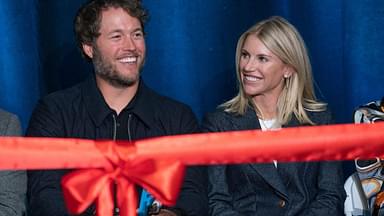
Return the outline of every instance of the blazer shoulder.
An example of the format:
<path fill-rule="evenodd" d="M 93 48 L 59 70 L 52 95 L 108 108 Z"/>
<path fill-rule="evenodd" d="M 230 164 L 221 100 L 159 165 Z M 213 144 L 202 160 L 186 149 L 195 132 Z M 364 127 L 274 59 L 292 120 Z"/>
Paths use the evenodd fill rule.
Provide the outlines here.
<path fill-rule="evenodd" d="M 233 127 L 233 122 L 238 118 L 235 114 L 227 112 L 222 108 L 217 108 L 214 112 L 210 112 L 206 114 L 205 115 L 202 122 L 202 130 L 206 132 L 215 132 L 231 130 L 235 127 Z"/>
<path fill-rule="evenodd" d="M 316 112 L 308 112 L 308 115 L 311 120 L 317 125 L 321 125 L 332 124 L 334 122 L 333 119 L 331 111 L 329 109 L 325 109 L 327 110 Z"/>
<path fill-rule="evenodd" d="M 17 116 L 16 115 L 1 109 L 0 110 L 0 135 L 3 136 L 20 136 L 21 134 L 21 127 L 20 122 Z"/>

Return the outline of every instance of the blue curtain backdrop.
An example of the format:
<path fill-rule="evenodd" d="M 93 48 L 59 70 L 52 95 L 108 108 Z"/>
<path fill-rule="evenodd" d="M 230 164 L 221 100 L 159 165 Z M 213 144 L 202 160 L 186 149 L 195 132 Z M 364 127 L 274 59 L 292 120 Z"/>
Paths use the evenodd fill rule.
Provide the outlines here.
<path fill-rule="evenodd" d="M 240 34 L 257 21 L 273 15 L 283 16 L 295 25 L 302 34 L 309 49 L 319 98 L 329 103 L 337 122 L 351 122 L 353 110 L 357 105 L 384 97 L 384 74 L 381 70 L 384 53 L 384 1 L 379 0 L 194 0 L 142 0 L 150 13 L 150 19 L 146 27 L 148 56 L 143 73 L 143 77 L 147 84 L 159 92 L 189 104 L 200 119 L 207 111 L 213 111 L 217 105 L 232 97 L 236 93 L 234 62 L 235 45 Z M 92 70 L 92 66 L 82 59 L 75 44 L 72 27 L 73 18 L 77 9 L 85 0 L 70 1 L 52 0 L 2 0 L 0 6 L 0 84 L 0 106 L 19 115 L 25 128 L 37 100 L 48 93 L 70 86 L 84 79 Z"/>

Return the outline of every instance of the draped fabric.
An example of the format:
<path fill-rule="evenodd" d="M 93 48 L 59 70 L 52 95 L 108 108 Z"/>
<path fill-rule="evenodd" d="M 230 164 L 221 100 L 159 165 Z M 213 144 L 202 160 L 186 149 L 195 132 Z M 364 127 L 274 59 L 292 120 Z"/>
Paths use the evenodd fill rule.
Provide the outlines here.
<path fill-rule="evenodd" d="M 12 112 L 18 114 L 25 124 L 37 99 L 41 94 L 39 86 L 40 85 L 41 67 L 39 56 L 39 50 L 38 37 L 39 39 L 37 12 L 37 0 L 18 0 L 20 1 L 5 0 L 0 3 L 0 46 L 0 107 Z"/>
<path fill-rule="evenodd" d="M 237 39 L 248 27 L 260 20 L 273 15 L 283 16 L 298 28 L 307 44 L 312 62 L 317 93 L 320 99 L 329 103 L 337 122 L 351 122 L 353 109 L 360 104 L 379 99 L 384 95 L 384 74 L 381 70 L 382 59 L 384 55 L 384 1 L 377 0 L 225 0 L 142 0 L 151 15 L 146 27 L 147 37 L 147 58 L 143 73 L 143 77 L 147 84 L 161 93 L 189 104 L 200 119 L 207 112 L 213 110 L 217 105 L 234 96 L 237 90 L 235 73 L 234 58 Z M 84 79 L 92 71 L 92 66 L 82 59 L 74 40 L 72 24 L 77 9 L 85 0 L 70 1 L 2 0 L 0 6 L 0 45 L 0 106 L 19 115 L 25 128 L 35 104 L 40 97 L 54 91 L 68 87 Z"/>

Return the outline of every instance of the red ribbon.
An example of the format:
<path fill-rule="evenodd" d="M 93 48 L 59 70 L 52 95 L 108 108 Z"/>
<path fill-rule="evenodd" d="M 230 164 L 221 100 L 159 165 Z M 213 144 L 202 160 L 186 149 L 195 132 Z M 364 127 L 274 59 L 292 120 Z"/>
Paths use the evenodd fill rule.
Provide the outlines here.
<path fill-rule="evenodd" d="M 153 195 L 157 199 L 166 205 L 171 205 L 175 202 L 182 179 L 184 170 L 183 164 L 189 165 L 202 164 L 215 164 L 269 162 L 273 160 L 284 162 L 334 160 L 352 160 L 358 157 L 363 158 L 379 157 L 384 158 L 384 123 L 353 125 L 355 124 L 288 128 L 277 131 L 262 132 L 258 130 L 172 136 L 141 140 L 133 143 L 123 142 L 117 144 L 111 141 L 98 141 L 75 139 L 43 138 L 28 138 L 0 137 L 0 169 L 55 169 L 88 168 L 71 173 L 63 179 L 64 191 L 67 203 L 70 210 L 75 213 L 79 213 L 86 209 L 91 203 L 96 202 L 98 215 L 111 215 L 113 206 L 112 186 L 116 181 L 118 204 L 121 209 L 121 215 L 132 216 L 136 214 L 137 199 L 135 193 L 134 184 L 140 185 Z"/>
<path fill-rule="evenodd" d="M 288 128 L 276 131 L 263 131 L 257 130 L 224 132 L 220 132 L 205 134 L 194 134 L 169 137 L 164 137 L 142 140 L 137 143 L 137 156 L 140 158 L 155 158 L 158 160 L 167 159 L 177 160 L 187 165 L 208 164 L 264 163 L 276 160 L 282 162 L 313 161 L 340 160 L 353 160 L 358 157 L 365 158 L 384 157 L 384 123 L 377 123 L 373 124 L 345 124 L 321 126 L 311 126 Z"/>
<path fill-rule="evenodd" d="M 63 177 L 62 182 L 63 190 L 68 209 L 72 213 L 78 214 L 84 212 L 88 206 L 95 202 L 97 207 L 97 215 L 102 216 L 112 216 L 114 205 L 113 186 L 116 182 L 117 192 L 117 204 L 120 210 L 120 215 L 125 216 L 132 216 L 136 215 L 137 199 L 135 184 L 140 185 L 157 198 L 162 203 L 166 205 L 174 205 L 183 179 L 184 171 L 184 167 L 180 162 L 164 160 L 162 161 L 150 159 L 138 160 L 135 159 L 135 146 L 124 147 L 116 145 L 113 143 L 96 143 L 96 145 L 110 162 L 109 166 L 102 169 L 88 169 L 75 171 Z"/>

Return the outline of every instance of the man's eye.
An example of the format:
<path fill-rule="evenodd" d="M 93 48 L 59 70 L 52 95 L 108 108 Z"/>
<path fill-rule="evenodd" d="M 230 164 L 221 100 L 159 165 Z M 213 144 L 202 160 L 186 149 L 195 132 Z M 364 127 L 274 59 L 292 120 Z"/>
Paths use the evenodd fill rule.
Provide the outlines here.
<path fill-rule="evenodd" d="M 110 38 L 114 40 L 117 40 L 121 38 L 121 35 L 112 35 Z"/>
<path fill-rule="evenodd" d="M 135 39 L 139 39 L 143 37 L 143 32 L 135 32 L 133 35 L 133 36 Z"/>

